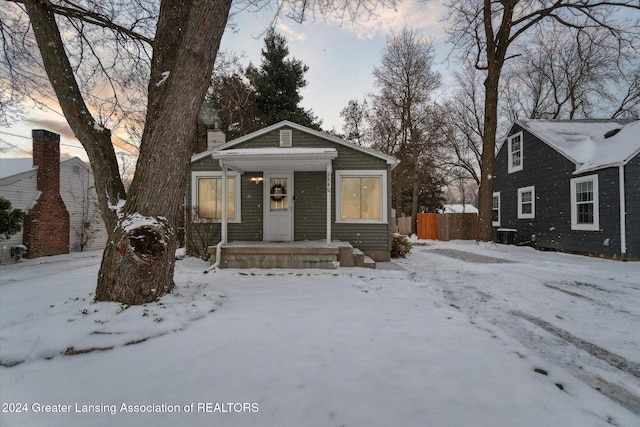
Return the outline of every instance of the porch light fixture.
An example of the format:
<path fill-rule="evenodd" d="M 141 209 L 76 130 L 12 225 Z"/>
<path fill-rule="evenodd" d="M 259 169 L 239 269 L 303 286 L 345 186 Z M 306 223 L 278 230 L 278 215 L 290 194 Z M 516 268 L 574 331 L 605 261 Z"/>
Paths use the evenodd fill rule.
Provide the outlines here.
<path fill-rule="evenodd" d="M 261 176 L 250 177 L 250 181 L 256 184 L 259 184 L 263 182 L 264 178 Z"/>

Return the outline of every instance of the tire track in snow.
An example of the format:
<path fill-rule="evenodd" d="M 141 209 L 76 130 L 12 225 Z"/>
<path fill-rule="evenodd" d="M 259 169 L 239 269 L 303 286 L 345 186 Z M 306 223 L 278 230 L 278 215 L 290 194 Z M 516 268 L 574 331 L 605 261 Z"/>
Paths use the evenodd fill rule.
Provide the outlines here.
<path fill-rule="evenodd" d="M 610 352 L 596 345 L 572 335 L 568 332 L 560 328 L 558 328 L 539 318 L 520 311 L 514 310 L 509 313 L 523 319 L 541 328 L 557 338 L 587 352 L 590 355 L 624 372 L 632 375 L 636 377 L 640 377 L 640 364 L 630 361 L 623 357 Z M 564 363 L 566 368 L 570 370 L 575 377 L 583 381 L 592 387 L 600 393 L 636 414 L 640 415 L 640 397 L 621 386 L 613 383 L 604 379 L 600 376 L 591 372 L 584 367 Z"/>
<path fill-rule="evenodd" d="M 608 363 L 609 364 L 636 377 L 640 378 L 640 363 L 630 361 L 623 357 L 610 352 L 607 350 L 594 344 L 579 338 L 560 328 L 558 328 L 547 322 L 539 318 L 517 310 L 509 312 L 512 314 L 522 318 L 536 325 L 569 343 L 586 351 L 593 356 Z"/>

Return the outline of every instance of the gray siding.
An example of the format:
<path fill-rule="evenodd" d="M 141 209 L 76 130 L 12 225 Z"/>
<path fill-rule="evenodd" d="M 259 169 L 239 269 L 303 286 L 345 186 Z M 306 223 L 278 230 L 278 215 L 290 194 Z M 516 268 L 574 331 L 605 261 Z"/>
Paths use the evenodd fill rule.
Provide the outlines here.
<path fill-rule="evenodd" d="M 242 241 L 263 241 L 263 185 L 256 184 L 250 181 L 250 177 L 263 174 L 260 172 L 254 173 L 248 172 L 241 176 L 241 223 L 232 223 L 228 224 L 229 240 Z"/>
<path fill-rule="evenodd" d="M 625 175 L 626 197 L 625 201 L 626 213 L 626 218 L 627 256 L 632 259 L 640 259 L 640 154 L 637 154 L 625 167 Z"/>
<path fill-rule="evenodd" d="M 322 240 L 326 239 L 326 172 L 296 172 L 294 178 L 295 191 L 294 218 L 294 240 L 298 241 L 309 240 Z"/>
<path fill-rule="evenodd" d="M 383 252 L 390 253 L 391 249 L 391 203 L 392 199 L 391 192 L 391 177 L 390 168 L 387 166 L 387 224 L 359 224 L 335 223 L 335 192 L 332 201 L 332 235 L 334 240 L 347 241 L 353 246 L 361 250 L 372 257 L 377 261 L 383 261 L 388 260 L 388 256 L 381 256 L 378 252 Z M 335 175 L 334 174 L 332 185 L 335 190 Z"/>
<path fill-rule="evenodd" d="M 248 172 L 240 176 L 241 188 L 241 223 L 228 223 L 228 239 L 239 241 L 262 241 L 262 230 L 263 212 L 262 208 L 263 186 L 257 185 L 249 180 L 252 176 L 261 175 L 262 172 L 252 173 Z M 196 247 L 209 246 L 217 244 L 221 239 L 221 224 L 217 222 L 210 222 L 206 221 L 194 223 L 191 220 L 191 176 L 189 176 L 187 188 L 186 206 L 187 232 L 187 244 L 189 252 L 193 253 Z M 192 171 L 220 170 L 213 167 L 218 162 L 206 161 L 211 159 L 207 158 L 192 164 Z"/>
<path fill-rule="evenodd" d="M 523 170 L 508 174 L 508 148 L 506 142 L 497 155 L 494 177 L 494 191 L 500 191 L 501 207 L 501 228 L 513 228 L 518 230 L 518 243 L 525 244 L 531 242 L 531 236 L 535 235 L 539 245 L 547 247 L 557 248 L 571 230 L 570 188 L 569 181 L 575 168 L 574 164 L 556 151 L 526 131 L 523 131 Z M 517 219 L 518 188 L 535 186 L 536 203 L 534 219 Z M 518 133 L 523 129 L 516 125 L 511 130 L 510 135 Z"/>
<path fill-rule="evenodd" d="M 221 171 L 218 161 L 213 159 L 208 155 L 207 157 L 191 163 L 191 171 Z M 190 176 L 189 178 L 189 186 L 190 184 Z"/>
<path fill-rule="evenodd" d="M 620 210 L 619 187 L 619 173 L 618 168 L 607 168 L 596 172 L 592 172 L 575 176 L 576 177 L 597 174 L 599 186 L 599 231 L 573 231 L 567 234 L 566 240 L 565 249 L 571 251 L 602 255 L 610 257 L 621 257 L 620 236 Z"/>
<path fill-rule="evenodd" d="M 619 194 L 618 168 L 609 168 L 580 175 L 573 175 L 577 165 L 524 129 L 523 134 L 523 170 L 508 174 L 508 151 L 506 142 L 497 154 L 494 178 L 494 191 L 500 192 L 501 204 L 501 228 L 512 228 L 518 230 L 517 244 L 533 244 L 533 235 L 537 247 L 615 257 L 621 257 L 620 243 Z M 579 231 L 571 229 L 571 193 L 570 180 L 577 177 L 598 174 L 600 231 Z M 518 188 L 535 186 L 535 219 L 517 219 L 518 208 L 517 204 Z M 515 124 L 508 135 L 519 133 L 522 129 Z M 494 226 L 494 236 L 498 228 Z"/>
<path fill-rule="evenodd" d="M 295 201 L 294 208 L 294 240 L 324 240 L 326 236 L 326 194 L 325 171 L 321 172 L 296 172 L 294 176 Z M 242 223 L 229 223 L 229 240 L 259 241 L 263 240 L 263 198 L 263 186 L 250 182 L 249 178 L 263 172 L 246 172 L 242 177 Z M 348 241 L 365 252 L 389 252 L 391 247 L 390 224 L 335 224 L 335 175 L 331 183 L 333 191 L 331 211 L 333 240 Z M 338 156 L 333 162 L 333 170 L 390 170 L 386 161 L 349 147 L 294 129 L 292 135 L 292 147 L 324 148 L 328 147 L 337 149 Z M 279 134 L 281 128 L 233 146 L 233 149 L 279 147 Z M 191 164 L 191 171 L 220 171 L 218 162 L 206 157 Z M 194 224 L 206 232 L 210 245 L 216 244 L 220 239 L 220 224 Z M 191 178 L 188 179 L 187 206 L 191 206 Z M 391 218 L 390 209 L 391 195 L 388 191 L 388 218 Z M 388 174 L 388 185 L 390 189 L 390 174 Z"/>

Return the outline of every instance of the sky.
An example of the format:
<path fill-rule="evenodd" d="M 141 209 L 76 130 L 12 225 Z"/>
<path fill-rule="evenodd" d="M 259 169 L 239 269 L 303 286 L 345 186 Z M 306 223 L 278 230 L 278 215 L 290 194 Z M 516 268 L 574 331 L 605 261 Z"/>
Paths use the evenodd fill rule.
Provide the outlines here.
<path fill-rule="evenodd" d="M 366 94 L 374 91 L 372 71 L 380 63 L 381 53 L 388 37 L 401 31 L 404 27 L 415 30 L 423 37 L 433 41 L 436 47 L 435 60 L 438 70 L 445 78 L 450 72 L 450 67 L 446 61 L 450 48 L 445 41 L 443 18 L 448 10 L 438 1 L 420 2 L 416 0 L 402 1 L 395 9 L 377 9 L 376 15 L 353 22 L 339 22 L 335 18 L 318 16 L 314 19 L 300 24 L 283 16 L 277 22 L 277 31 L 286 37 L 291 57 L 300 60 L 310 68 L 305 77 L 308 84 L 301 92 L 303 98 L 302 107 L 313 111 L 323 123 L 323 129 L 342 131 L 340 112 L 351 99 L 363 100 Z M 59 107 L 54 106 L 55 112 L 31 111 L 26 119 L 8 128 L 0 126 L 0 158 L 31 157 L 31 129 L 44 129 L 61 134 L 61 152 L 63 156 L 77 156 L 87 161 L 86 155 L 66 123 Z M 260 53 L 264 45 L 264 32 L 273 20 L 275 11 L 269 7 L 258 11 L 243 10 L 232 17 L 234 27 L 226 30 L 220 47 L 221 51 L 234 52 L 242 56 L 244 65 L 261 63 Z M 120 135 L 123 139 L 128 139 L 127 135 Z"/>

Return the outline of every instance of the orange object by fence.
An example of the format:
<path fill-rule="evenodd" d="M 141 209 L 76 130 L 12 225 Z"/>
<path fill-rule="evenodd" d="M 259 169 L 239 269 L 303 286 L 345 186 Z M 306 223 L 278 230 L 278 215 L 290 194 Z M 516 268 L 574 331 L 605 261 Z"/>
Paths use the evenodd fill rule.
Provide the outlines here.
<path fill-rule="evenodd" d="M 437 239 L 438 235 L 438 215 L 434 213 L 421 213 L 417 215 L 417 233 L 419 239 L 429 239 L 433 240 Z"/>

